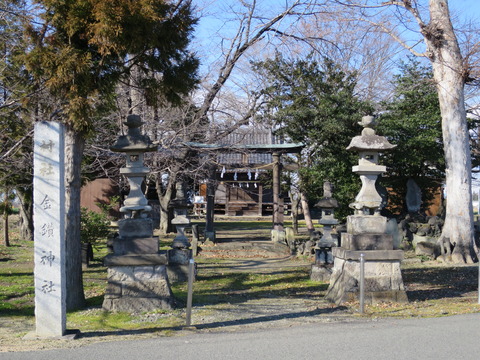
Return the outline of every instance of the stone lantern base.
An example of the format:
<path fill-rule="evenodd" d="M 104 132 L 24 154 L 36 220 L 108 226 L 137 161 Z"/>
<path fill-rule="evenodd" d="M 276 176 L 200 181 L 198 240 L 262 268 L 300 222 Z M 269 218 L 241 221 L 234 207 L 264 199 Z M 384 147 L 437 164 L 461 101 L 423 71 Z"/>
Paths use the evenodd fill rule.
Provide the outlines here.
<path fill-rule="evenodd" d="M 364 253 L 365 265 L 365 304 L 372 304 L 386 301 L 401 302 L 408 302 L 408 300 L 402 278 L 400 266 L 403 256 L 403 250 L 370 250 L 366 251 L 358 250 L 348 250 L 340 247 L 331 249 L 335 259 L 329 287 L 326 294 L 325 299 L 334 303 L 339 304 L 350 301 L 355 301 L 359 300 L 360 267 L 360 254 Z"/>
<path fill-rule="evenodd" d="M 151 311 L 159 309 L 172 309 L 174 304 L 174 298 L 170 288 L 167 272 L 167 256 L 164 254 L 142 254 L 138 255 L 107 255 L 104 260 L 106 266 L 108 266 L 108 282 L 103 304 L 103 308 L 108 311 L 121 312 L 138 313 Z"/>
<path fill-rule="evenodd" d="M 311 267 L 310 275 L 310 279 L 311 281 L 322 282 L 327 282 L 330 280 L 332 273 L 332 266 L 328 266 L 322 265 L 313 264 Z"/>
<path fill-rule="evenodd" d="M 183 249 L 175 248 L 167 250 L 168 266 L 167 265 L 168 278 L 171 283 L 180 282 L 184 282 L 188 281 L 189 269 L 189 262 L 192 257 L 192 249 Z M 197 264 L 195 262 L 195 270 Z M 194 270 L 194 277 L 196 273 Z"/>

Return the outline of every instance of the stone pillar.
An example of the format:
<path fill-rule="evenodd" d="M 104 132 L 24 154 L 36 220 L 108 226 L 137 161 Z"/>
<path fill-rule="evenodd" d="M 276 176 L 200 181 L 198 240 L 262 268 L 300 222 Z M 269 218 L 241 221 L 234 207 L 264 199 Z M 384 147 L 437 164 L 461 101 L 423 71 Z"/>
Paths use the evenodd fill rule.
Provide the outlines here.
<path fill-rule="evenodd" d="M 34 273 L 36 336 L 44 338 L 64 337 L 66 330 L 66 317 L 65 228 L 64 223 L 65 215 L 64 160 L 64 129 L 62 124 L 55 122 L 37 122 L 35 126 L 34 147 L 34 177 L 33 181 L 34 193 Z"/>
<path fill-rule="evenodd" d="M 283 199 L 281 195 L 281 160 L 280 162 L 281 154 L 279 153 L 272 153 L 273 161 L 273 218 L 272 241 L 277 242 L 285 242 L 284 217 L 284 208 Z"/>
<path fill-rule="evenodd" d="M 167 254 L 159 252 L 159 244 L 158 237 L 153 236 L 153 226 L 152 219 L 148 217 L 151 210 L 141 189 L 141 185 L 149 169 L 143 165 L 143 157 L 145 152 L 158 150 L 146 135 L 141 135 L 140 128 L 143 123 L 138 115 L 129 115 L 125 124 L 128 128 L 127 135 L 119 137 L 110 150 L 117 152 L 122 152 L 126 154 L 126 166 L 119 171 L 127 177 L 130 187 L 130 192 L 119 210 L 126 215 L 124 219 L 119 220 L 119 235 L 113 239 L 112 244 L 113 253 L 106 256 L 104 262 L 108 269 L 108 284 L 103 304 L 103 308 L 110 311 L 122 311 L 134 313 L 150 311 L 157 309 L 170 309 L 173 305 L 173 296 L 171 292 L 167 271 Z"/>
<path fill-rule="evenodd" d="M 387 219 L 379 214 L 384 204 L 375 187 L 375 183 L 379 175 L 385 172 L 386 168 L 378 164 L 379 153 L 394 148 L 384 137 L 376 135 L 374 130 L 375 118 L 371 116 L 362 117 L 361 124 L 364 128 L 361 135 L 353 138 L 348 149 L 359 152 L 359 163 L 351 169 L 359 175 L 362 182 L 362 187 L 354 202 L 349 206 L 356 212 L 347 218 L 347 233 L 342 233 L 341 247 L 333 248 L 334 264 L 326 299 L 338 304 L 358 299 L 359 293 L 360 261 L 360 254 L 364 253 L 365 265 L 365 303 L 373 303 L 384 301 L 392 301 L 403 302 L 408 301 L 403 283 L 400 267 L 403 256 L 403 251 L 394 249 L 393 237 L 390 233 Z"/>

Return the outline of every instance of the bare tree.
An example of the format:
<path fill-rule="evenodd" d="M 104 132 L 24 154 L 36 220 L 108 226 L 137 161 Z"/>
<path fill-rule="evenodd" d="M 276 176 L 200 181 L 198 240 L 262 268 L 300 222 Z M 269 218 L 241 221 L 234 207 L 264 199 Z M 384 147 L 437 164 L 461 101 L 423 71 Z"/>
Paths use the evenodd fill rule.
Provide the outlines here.
<path fill-rule="evenodd" d="M 258 107 L 259 98 L 252 89 L 252 78 L 247 75 L 250 70 L 249 57 L 256 55 L 264 56 L 262 51 L 268 48 L 270 52 L 278 45 L 280 37 L 288 38 L 300 16 L 308 16 L 310 1 L 290 0 L 279 6 L 280 11 L 270 10 L 266 13 L 260 2 L 252 1 L 221 2 L 227 7 L 225 15 L 229 16 L 231 32 L 216 33 L 219 43 L 213 60 L 201 83 L 201 88 L 188 99 L 182 107 L 175 109 L 167 105 L 160 99 L 148 101 L 148 94 L 135 84 L 137 79 L 130 79 L 130 91 L 136 94 L 130 97 L 129 109 L 138 114 L 147 122 L 146 130 L 153 140 L 159 144 L 159 152 L 153 156 L 150 164 L 160 203 L 161 218 L 160 231 L 166 233 L 168 226 L 168 205 L 174 193 L 175 183 L 179 177 L 194 176 L 201 172 L 205 178 L 211 170 L 212 162 L 207 161 L 214 155 L 204 151 L 201 157 L 192 157 L 196 150 L 180 145 L 194 141 L 215 143 L 240 127 L 249 124 Z M 209 54 L 205 55 L 210 62 L 212 58 L 212 48 L 208 47 Z M 155 74 L 148 74 L 144 76 L 155 76 Z"/>
<path fill-rule="evenodd" d="M 453 246 L 452 261 L 458 263 L 471 263 L 476 259 L 474 237 L 471 186 L 471 159 L 467 126 L 464 93 L 465 84 L 473 74 L 468 56 L 463 55 L 457 38 L 457 32 L 452 23 L 448 0 L 429 0 L 428 5 L 423 1 L 412 0 L 378 1 L 374 0 L 358 1 L 344 0 L 337 3 L 355 11 L 355 19 L 369 24 L 377 31 L 387 33 L 403 46 L 416 56 L 428 59 L 432 66 L 438 92 L 442 118 L 442 129 L 446 166 L 446 185 L 447 199 L 445 224 L 440 241 L 447 241 Z"/>

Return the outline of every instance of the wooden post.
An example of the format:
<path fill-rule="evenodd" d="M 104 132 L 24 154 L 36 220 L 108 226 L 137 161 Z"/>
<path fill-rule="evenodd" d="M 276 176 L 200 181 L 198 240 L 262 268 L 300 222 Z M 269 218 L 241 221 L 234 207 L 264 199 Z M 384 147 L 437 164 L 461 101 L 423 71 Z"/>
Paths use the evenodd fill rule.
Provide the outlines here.
<path fill-rule="evenodd" d="M 258 215 L 261 216 L 263 215 L 263 184 L 259 183 L 258 186 L 258 202 L 259 206 Z"/>
<path fill-rule="evenodd" d="M 206 200 L 206 215 L 205 236 L 205 240 L 210 240 L 215 242 L 214 217 L 214 213 L 215 187 L 216 173 L 216 169 L 215 165 L 211 164 L 209 171 L 209 177 L 207 181 Z"/>

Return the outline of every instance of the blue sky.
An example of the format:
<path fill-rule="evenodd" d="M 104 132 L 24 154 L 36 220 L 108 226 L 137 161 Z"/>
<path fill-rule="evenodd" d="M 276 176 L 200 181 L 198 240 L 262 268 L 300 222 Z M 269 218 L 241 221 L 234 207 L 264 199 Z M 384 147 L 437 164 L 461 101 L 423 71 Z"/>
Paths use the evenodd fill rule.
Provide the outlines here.
<path fill-rule="evenodd" d="M 478 0 L 450 0 L 449 3 L 450 8 L 453 9 L 463 12 L 467 12 L 472 15 L 475 14 L 476 16 L 480 16 L 480 1 Z"/>

